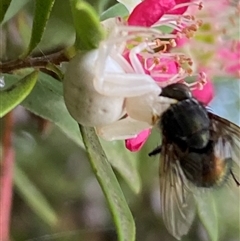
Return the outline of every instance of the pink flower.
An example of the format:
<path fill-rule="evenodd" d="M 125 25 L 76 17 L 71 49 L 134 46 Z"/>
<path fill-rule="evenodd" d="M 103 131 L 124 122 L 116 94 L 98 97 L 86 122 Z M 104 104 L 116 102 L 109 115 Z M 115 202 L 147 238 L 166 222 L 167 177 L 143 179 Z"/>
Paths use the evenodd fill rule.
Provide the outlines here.
<path fill-rule="evenodd" d="M 188 6 L 193 5 L 197 5 L 200 7 L 202 6 L 200 5 L 194 1 L 190 0 L 144 0 L 136 6 L 130 15 L 128 19 L 128 23 L 129 25 L 138 26 L 142 26 L 149 27 L 156 23 L 164 14 L 175 15 L 182 15 L 188 8 Z"/>
<path fill-rule="evenodd" d="M 233 41 L 233 42 L 226 44 L 221 48 L 219 50 L 217 54 L 218 57 L 220 61 L 224 63 L 223 66 L 226 72 L 230 74 L 231 75 L 239 77 L 240 75 L 240 41 Z"/>
<path fill-rule="evenodd" d="M 175 82 L 181 81 L 192 73 L 191 67 L 191 59 L 180 53 L 171 53 L 166 51 L 171 47 L 174 47 L 175 42 L 174 39 L 179 39 L 179 32 L 183 38 L 184 36 L 188 38 L 192 36 L 192 32 L 196 31 L 200 24 L 192 17 L 182 17 L 182 15 L 187 9 L 189 5 L 196 5 L 201 9 L 201 5 L 195 1 L 187 0 L 144 0 L 136 6 L 130 15 L 127 21 L 128 25 L 141 26 L 150 27 L 154 25 L 159 26 L 167 26 L 172 27 L 173 31 L 169 36 L 169 40 L 167 40 L 167 35 L 165 34 L 165 38 L 158 40 L 163 49 L 157 50 L 153 49 L 156 54 L 143 53 L 137 57 L 142 62 L 146 74 L 148 74 L 163 87 Z M 140 150 L 150 134 L 151 131 L 149 129 L 141 132 L 134 138 L 129 139 L 125 141 L 126 148 L 132 151 L 136 151 Z M 125 52 L 124 56 L 130 63 L 128 52 Z M 162 19 L 163 15 L 165 19 Z M 203 101 L 206 101 L 206 97 Z"/>
<path fill-rule="evenodd" d="M 151 131 L 152 130 L 148 129 L 146 130 L 145 130 L 141 132 L 137 135 L 137 137 L 125 140 L 125 145 L 127 149 L 133 152 L 139 151 L 145 143 L 147 140 L 151 132 Z"/>
<path fill-rule="evenodd" d="M 188 13 L 202 19 L 203 24 L 194 37 L 189 40 L 184 36 L 179 36 L 176 40 L 177 47 L 182 51 L 186 50 L 194 60 L 194 66 L 195 70 L 204 69 L 208 76 L 212 79 L 215 77 L 225 76 L 238 77 L 240 76 L 240 41 L 238 40 L 239 32 L 239 21 L 240 7 L 239 3 L 226 0 L 210 1 L 204 0 L 204 9 L 200 12 L 192 11 L 192 8 L 188 9 Z"/>
<path fill-rule="evenodd" d="M 200 89 L 198 88 L 192 91 L 193 96 L 198 100 L 203 103 L 203 104 L 208 105 L 213 98 L 214 96 L 214 87 L 212 82 L 208 79 L 207 80 L 202 89 Z"/>
<path fill-rule="evenodd" d="M 145 69 L 149 70 L 148 71 L 148 74 L 157 82 L 162 83 L 162 86 L 168 85 L 170 81 L 168 80 L 173 79 L 174 79 L 174 83 L 176 81 L 178 81 L 177 77 L 179 74 L 179 79 L 182 79 L 183 76 L 179 73 L 179 65 L 176 60 L 175 60 L 172 58 L 164 58 L 164 56 L 163 54 L 163 58 L 159 59 L 150 58 L 146 60 L 145 65 Z"/>
<path fill-rule="evenodd" d="M 130 15 L 128 19 L 128 23 L 129 25 L 140 26 L 150 27 L 151 26 L 159 20 L 162 16 L 173 8 L 176 4 L 175 0 L 145 0 L 138 4 Z"/>

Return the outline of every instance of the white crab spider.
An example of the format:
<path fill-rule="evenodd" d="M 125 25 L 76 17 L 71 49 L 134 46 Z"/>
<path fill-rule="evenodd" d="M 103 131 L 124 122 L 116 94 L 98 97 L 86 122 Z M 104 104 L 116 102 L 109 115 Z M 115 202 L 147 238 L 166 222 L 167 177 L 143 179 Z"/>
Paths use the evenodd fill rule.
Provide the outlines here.
<path fill-rule="evenodd" d="M 66 71 L 63 84 L 64 88 L 64 97 L 67 108 L 74 119 L 79 123 L 85 126 L 91 126 L 96 127 L 98 134 L 104 138 L 109 140 L 124 139 L 134 137 L 141 131 L 154 125 L 157 118 L 174 100 L 159 96 L 161 89 L 151 76 L 145 74 L 142 64 L 136 55 L 149 48 L 149 38 L 156 38 L 163 37 L 162 33 L 153 29 L 139 27 L 119 26 L 112 31 L 107 39 L 101 42 L 98 49 L 86 52 L 80 52 L 70 61 Z M 139 43 L 131 49 L 129 54 L 130 64 L 122 55 L 125 47 L 128 41 L 136 39 L 137 36 L 147 40 Z"/>

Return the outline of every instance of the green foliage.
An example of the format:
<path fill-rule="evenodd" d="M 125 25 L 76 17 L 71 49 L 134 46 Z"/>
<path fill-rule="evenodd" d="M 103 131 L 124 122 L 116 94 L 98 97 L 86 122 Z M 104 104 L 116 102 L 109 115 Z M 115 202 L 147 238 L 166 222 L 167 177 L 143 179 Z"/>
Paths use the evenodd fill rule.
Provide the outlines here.
<path fill-rule="evenodd" d="M 1 107 L 0 112 L 0 116 L 1 118 L 13 109 L 25 99 L 29 94 L 32 90 L 36 83 L 38 78 L 38 73 L 39 72 L 35 71 L 21 79 L 20 81 L 13 85 L 5 89 L 0 91 Z"/>
<path fill-rule="evenodd" d="M 101 143 L 110 163 L 121 175 L 135 194 L 139 193 L 141 189 L 141 181 L 139 173 L 137 166 L 137 163 L 138 159 L 136 158 L 136 154 L 132 153 L 128 151 L 125 151 L 125 147 L 122 141 L 115 141 L 109 142 L 105 141 L 101 141 Z"/>
<path fill-rule="evenodd" d="M 93 7 L 86 2 L 81 0 L 71 0 L 72 13 L 73 17 L 74 24 L 76 31 L 76 39 L 75 44 L 77 49 L 82 50 L 90 50 L 98 47 L 99 43 L 104 37 L 104 33 L 102 28 L 98 17 L 96 12 L 94 11 Z"/>
<path fill-rule="evenodd" d="M 128 11 L 124 5 L 120 3 L 118 3 L 114 5 L 105 11 L 101 14 L 100 20 L 103 21 L 107 19 L 112 18 L 116 16 L 122 17 L 126 17 L 128 15 Z"/>
<path fill-rule="evenodd" d="M 208 234 L 209 238 L 209 240 L 214 241 L 215 241 L 219 240 L 218 235 L 218 223 L 217 214 L 216 205 L 215 201 L 213 197 L 209 192 L 205 192 L 204 194 L 203 192 L 201 197 L 197 197 L 196 200 L 198 209 L 198 213 L 201 221 L 205 228 Z"/>
<path fill-rule="evenodd" d="M 16 0 L 10 0 L 12 1 L 6 0 L 4 0 L 2 1 L 1 2 L 2 7 L 1 12 L 2 16 L 1 14 L 2 21 L 0 21 L 2 25 L 8 21 L 20 11 L 30 0 L 20 0 L 22 1 Z M 10 6 L 9 4 L 10 2 Z"/>
<path fill-rule="evenodd" d="M 24 107 L 33 113 L 43 118 L 52 122 L 56 125 L 63 130 L 63 132 L 67 135 L 74 141 L 81 146 L 83 145 L 78 132 L 78 128 L 77 124 L 71 117 L 68 112 L 64 103 L 63 96 L 62 83 L 58 82 L 57 80 L 48 75 L 40 72 L 39 76 L 38 81 L 34 89 L 31 93 L 26 100 L 21 103 Z M 11 75 L 4 75 L 7 84 L 17 82 L 18 77 Z"/>
<path fill-rule="evenodd" d="M 11 0 L 2 0 L 0 6 L 0 24 L 4 18 L 6 12 L 11 2 Z"/>
<path fill-rule="evenodd" d="M 58 219 L 53 207 L 49 204 L 44 195 L 27 177 L 27 175 L 17 166 L 15 167 L 14 178 L 14 183 L 19 193 L 26 202 L 39 217 L 45 222 L 49 225 L 52 226 L 56 225 Z"/>
<path fill-rule="evenodd" d="M 80 126 L 80 129 L 82 136 L 89 158 L 92 168 L 94 171 L 100 185 L 101 186 L 106 198 L 111 212 L 115 223 L 117 228 L 118 236 L 118 241 L 135 241 L 135 226 L 134 221 L 128 206 L 123 195 L 122 191 L 116 178 L 105 154 L 103 150 L 93 127 L 86 127 Z"/>
<path fill-rule="evenodd" d="M 27 51 L 20 57 L 23 58 L 29 55 L 39 43 L 41 40 L 48 20 L 55 0 L 46 0 L 44 1 L 40 0 L 36 0 L 35 3 L 35 10 L 33 24 L 32 28 L 32 32 L 30 42 Z"/>

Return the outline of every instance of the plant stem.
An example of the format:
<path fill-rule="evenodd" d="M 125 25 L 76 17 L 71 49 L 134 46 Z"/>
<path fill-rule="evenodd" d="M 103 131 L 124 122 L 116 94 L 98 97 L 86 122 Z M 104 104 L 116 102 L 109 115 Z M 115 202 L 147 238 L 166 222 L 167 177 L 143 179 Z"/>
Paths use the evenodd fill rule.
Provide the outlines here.
<path fill-rule="evenodd" d="M 1 183 L 0 190 L 0 239 L 3 241 L 10 241 L 9 237 L 10 217 L 11 213 L 12 193 L 13 170 L 14 164 L 15 154 L 14 150 L 12 146 L 12 131 L 13 125 L 12 112 L 11 112 L 6 115 L 6 116 L 4 120 L 4 128 L 3 132 L 2 141 L 3 152 L 2 159 L 0 165 L 0 185 Z"/>
<path fill-rule="evenodd" d="M 0 73 L 10 73 L 14 71 L 19 69 L 32 67 L 35 68 L 42 68 L 46 67 L 50 63 L 57 65 L 59 65 L 63 62 L 69 61 L 69 57 L 67 55 L 65 51 L 61 51 L 54 53 L 47 55 L 46 55 L 39 57 L 29 57 L 25 59 L 18 59 L 11 61 L 10 61 L 3 63 L 0 62 Z"/>

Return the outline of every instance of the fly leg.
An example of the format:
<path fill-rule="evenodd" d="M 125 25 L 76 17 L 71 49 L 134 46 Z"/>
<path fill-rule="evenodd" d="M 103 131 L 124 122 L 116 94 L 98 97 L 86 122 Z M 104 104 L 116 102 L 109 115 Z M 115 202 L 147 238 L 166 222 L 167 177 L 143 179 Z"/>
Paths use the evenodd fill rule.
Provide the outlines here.
<path fill-rule="evenodd" d="M 160 152 L 161 154 L 162 147 L 163 146 L 159 146 L 157 147 L 147 155 L 152 156 L 159 154 Z"/>

